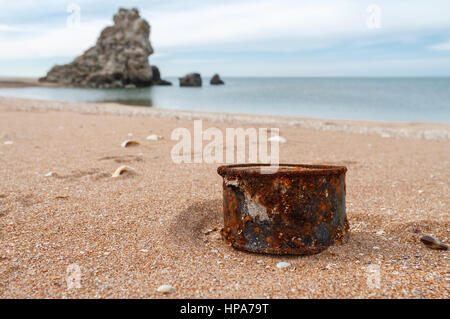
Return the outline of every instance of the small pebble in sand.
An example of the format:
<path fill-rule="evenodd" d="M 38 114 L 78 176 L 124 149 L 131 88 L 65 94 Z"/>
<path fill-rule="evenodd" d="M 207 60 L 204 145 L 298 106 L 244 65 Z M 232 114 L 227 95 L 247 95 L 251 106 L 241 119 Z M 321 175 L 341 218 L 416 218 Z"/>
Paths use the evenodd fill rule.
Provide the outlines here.
<path fill-rule="evenodd" d="M 286 143 L 287 142 L 286 139 L 280 136 L 275 136 L 271 137 L 267 140 L 270 142 Z"/>
<path fill-rule="evenodd" d="M 170 285 L 162 285 L 157 288 L 157 291 L 162 293 L 165 294 L 171 293 L 175 292 L 175 288 Z"/>
<path fill-rule="evenodd" d="M 116 178 L 118 177 L 125 172 L 130 171 L 135 171 L 135 169 L 129 166 L 128 166 L 123 165 L 116 169 L 116 171 L 112 174 L 112 178 Z"/>
<path fill-rule="evenodd" d="M 153 134 L 146 137 L 147 140 L 157 141 L 161 139 L 161 136 L 155 135 L 157 134 Z"/>
<path fill-rule="evenodd" d="M 141 144 L 137 141 L 133 140 L 124 140 L 126 141 L 122 142 L 121 147 L 125 148 L 128 147 L 133 146 L 137 146 Z"/>
<path fill-rule="evenodd" d="M 375 233 L 378 235 L 383 235 L 386 233 L 382 230 L 379 231 Z"/>
<path fill-rule="evenodd" d="M 45 177 L 49 177 L 56 176 L 56 173 L 51 171 L 49 172 L 44 175 Z"/>
<path fill-rule="evenodd" d="M 431 249 L 442 250 L 448 250 L 448 245 L 433 237 L 428 235 L 426 235 L 420 237 L 420 241 L 426 246 Z"/>
<path fill-rule="evenodd" d="M 148 249 L 141 249 L 140 252 L 147 253 L 148 251 Z"/>
<path fill-rule="evenodd" d="M 131 137 L 133 136 L 133 133 L 128 133 L 128 136 Z"/>
<path fill-rule="evenodd" d="M 277 268 L 281 269 L 286 268 L 290 266 L 290 263 L 286 262 L 280 262 L 276 264 Z"/>
<path fill-rule="evenodd" d="M 15 143 L 12 141 L 6 141 L 2 144 L 7 145 L 11 145 Z"/>

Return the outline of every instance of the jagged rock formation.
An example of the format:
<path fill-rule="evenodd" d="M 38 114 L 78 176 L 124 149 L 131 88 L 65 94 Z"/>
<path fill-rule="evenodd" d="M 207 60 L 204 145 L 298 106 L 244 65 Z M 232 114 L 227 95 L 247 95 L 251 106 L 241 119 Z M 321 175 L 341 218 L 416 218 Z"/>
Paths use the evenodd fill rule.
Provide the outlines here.
<path fill-rule="evenodd" d="M 210 83 L 212 85 L 223 85 L 225 84 L 223 80 L 220 78 L 219 74 L 216 74 L 211 78 Z"/>
<path fill-rule="evenodd" d="M 180 86 L 197 87 L 198 87 L 202 86 L 202 82 L 201 75 L 198 73 L 190 73 L 179 79 Z"/>
<path fill-rule="evenodd" d="M 153 76 L 152 81 L 152 85 L 157 85 L 168 86 L 172 85 L 172 83 L 168 81 L 161 79 L 160 71 L 159 71 L 158 67 L 154 66 L 151 66 Z"/>
<path fill-rule="evenodd" d="M 154 52 L 149 39 L 150 31 L 150 26 L 147 21 L 141 18 L 137 9 L 120 9 L 114 17 L 114 25 L 104 28 L 96 44 L 69 64 L 54 66 L 41 81 L 55 83 L 68 86 L 105 88 L 110 87 L 143 87 L 151 85 L 153 77 L 148 57 Z"/>

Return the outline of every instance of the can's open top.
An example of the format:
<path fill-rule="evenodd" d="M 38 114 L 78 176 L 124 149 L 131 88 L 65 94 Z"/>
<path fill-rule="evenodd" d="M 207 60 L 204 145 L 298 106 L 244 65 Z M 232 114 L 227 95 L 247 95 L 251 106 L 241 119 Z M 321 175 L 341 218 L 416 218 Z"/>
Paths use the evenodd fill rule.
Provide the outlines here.
<path fill-rule="evenodd" d="M 223 177 L 238 177 L 262 175 L 270 175 L 268 174 L 279 176 L 281 175 L 286 176 L 313 175 L 339 175 L 345 173 L 348 169 L 344 166 L 322 165 L 294 164 L 280 164 L 276 165 L 266 164 L 234 164 L 236 165 L 219 166 L 217 172 Z"/>

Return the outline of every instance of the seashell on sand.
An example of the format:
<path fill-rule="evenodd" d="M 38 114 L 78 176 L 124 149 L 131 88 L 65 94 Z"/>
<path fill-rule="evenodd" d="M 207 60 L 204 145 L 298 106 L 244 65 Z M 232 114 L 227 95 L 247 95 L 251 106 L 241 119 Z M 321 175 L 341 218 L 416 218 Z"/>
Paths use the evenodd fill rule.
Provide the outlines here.
<path fill-rule="evenodd" d="M 425 235 L 420 237 L 420 241 L 426 246 L 431 249 L 442 250 L 448 250 L 448 245 L 433 237 L 434 236 Z"/>
<path fill-rule="evenodd" d="M 153 134 L 148 136 L 147 136 L 146 140 L 150 140 L 157 141 L 161 139 L 162 139 L 162 137 L 155 134 Z"/>
<path fill-rule="evenodd" d="M 124 140 L 126 141 L 122 142 L 121 147 L 125 148 L 128 147 L 133 146 L 137 146 L 141 144 L 137 141 L 133 140 Z"/>
<path fill-rule="evenodd" d="M 129 166 L 123 165 L 116 169 L 116 171 L 112 174 L 112 178 L 116 178 L 123 174 L 124 172 L 131 171 L 135 171 L 135 169 Z"/>
<path fill-rule="evenodd" d="M 166 294 L 175 292 L 175 288 L 174 288 L 170 285 L 162 285 L 158 287 L 157 290 L 159 292 Z"/>
<path fill-rule="evenodd" d="M 287 262 L 280 262 L 278 263 L 277 263 L 276 267 L 280 269 L 281 269 L 285 268 L 290 267 L 291 264 Z"/>

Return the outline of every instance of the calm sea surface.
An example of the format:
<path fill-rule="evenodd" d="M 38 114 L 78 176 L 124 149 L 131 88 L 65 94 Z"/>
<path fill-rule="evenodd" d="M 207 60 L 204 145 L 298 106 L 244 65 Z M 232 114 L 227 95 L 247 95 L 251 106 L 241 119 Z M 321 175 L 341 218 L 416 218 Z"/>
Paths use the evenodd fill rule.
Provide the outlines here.
<path fill-rule="evenodd" d="M 203 78 L 204 86 L 200 88 L 179 88 L 177 78 L 168 78 L 174 85 L 170 87 L 159 86 L 142 89 L 89 89 L 67 88 L 32 88 L 0 89 L 0 96 L 8 96 L 68 101 L 95 102 L 116 102 L 150 107 L 155 106 L 160 108 L 241 113 L 268 114 L 273 115 L 343 119 L 397 121 L 408 122 L 429 122 L 450 123 L 450 78 L 241 78 L 225 77 L 226 86 L 209 86 L 209 78 Z"/>

